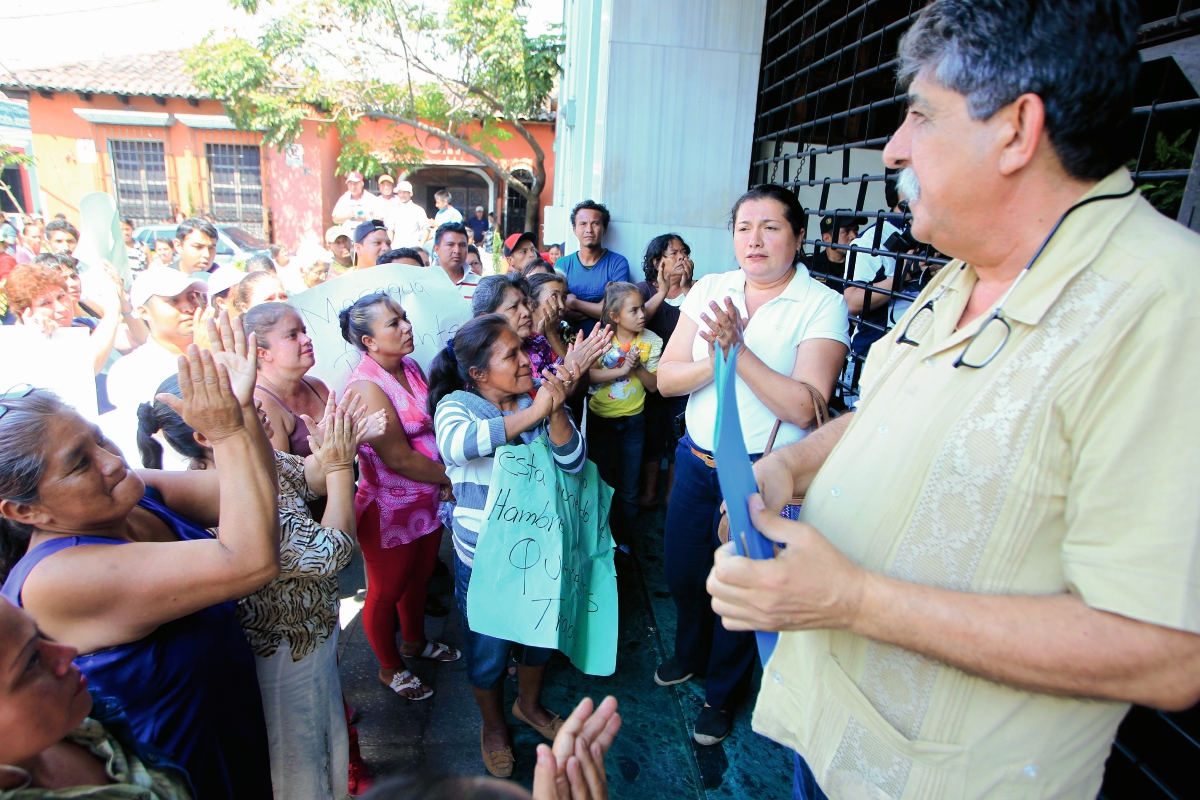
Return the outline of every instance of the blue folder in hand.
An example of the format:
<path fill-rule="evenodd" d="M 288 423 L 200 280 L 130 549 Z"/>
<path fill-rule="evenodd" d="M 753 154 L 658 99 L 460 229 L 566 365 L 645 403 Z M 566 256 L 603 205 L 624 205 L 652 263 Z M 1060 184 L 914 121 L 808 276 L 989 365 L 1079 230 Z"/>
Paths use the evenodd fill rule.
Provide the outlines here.
<path fill-rule="evenodd" d="M 715 356 L 715 382 L 718 399 L 714 453 L 719 483 L 724 498 L 729 525 L 730 540 L 734 542 L 739 555 L 757 559 L 774 558 L 774 544 L 752 526 L 747 501 L 758 489 L 742 432 L 736 396 L 736 364 L 738 352 L 734 347 L 727 359 L 718 346 Z M 778 633 L 755 632 L 761 661 L 765 667 L 776 645 Z"/>

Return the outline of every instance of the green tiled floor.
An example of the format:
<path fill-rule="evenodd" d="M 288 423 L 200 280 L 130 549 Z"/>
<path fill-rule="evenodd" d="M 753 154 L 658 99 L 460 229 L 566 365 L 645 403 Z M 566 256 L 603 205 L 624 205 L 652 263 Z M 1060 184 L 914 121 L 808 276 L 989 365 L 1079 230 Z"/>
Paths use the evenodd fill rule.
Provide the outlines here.
<path fill-rule="evenodd" d="M 675 610 L 663 580 L 662 512 L 642 514 L 635 561 L 619 571 L 620 626 L 616 674 L 603 679 L 581 674 L 561 655 L 551 660 L 543 704 L 565 716 L 582 696 L 616 696 L 625 724 L 606 761 L 611 798 L 618 800 L 682 798 L 753 798 L 757 800 L 783 800 L 790 797 L 791 753 L 750 731 L 751 700 L 737 712 L 733 734 L 721 744 L 707 749 L 693 743 L 690 726 L 703 703 L 703 685 L 699 680 L 671 688 L 657 687 L 652 678 L 656 666 L 673 646 Z M 461 662 L 435 665 L 424 661 L 415 671 L 437 692 L 429 701 L 413 702 L 398 698 L 378 682 L 377 665 L 356 616 L 341 634 L 341 669 L 343 686 L 349 702 L 364 713 L 358 727 L 363 754 L 376 777 L 420 771 L 483 775 L 479 746 L 479 718 Z M 517 761 L 514 778 L 528 787 L 532 779 L 535 747 L 542 739 L 530 728 L 510 718 Z M 429 620 L 427 635 L 457 646 L 462 642 L 457 612 L 442 620 Z M 343 595 L 351 598 L 362 585 L 361 561 L 342 574 Z M 445 604 L 453 606 L 452 585 L 444 578 L 433 586 Z M 448 536 L 442 547 L 442 560 L 452 563 Z M 516 686 L 510 680 L 506 689 L 509 706 L 515 698 Z"/>

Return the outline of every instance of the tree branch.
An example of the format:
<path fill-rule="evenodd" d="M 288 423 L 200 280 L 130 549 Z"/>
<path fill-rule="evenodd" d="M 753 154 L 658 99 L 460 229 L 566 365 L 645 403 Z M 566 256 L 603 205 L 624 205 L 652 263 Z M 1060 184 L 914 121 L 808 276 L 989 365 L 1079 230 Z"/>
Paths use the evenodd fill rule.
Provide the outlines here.
<path fill-rule="evenodd" d="M 505 182 L 529 201 L 536 203 L 539 197 L 489 155 L 449 132 L 413 118 L 398 115 L 375 109 L 362 112 L 364 117 L 383 119 L 407 125 L 437 137 L 442 140 L 457 147 L 475 157 L 495 171 Z"/>

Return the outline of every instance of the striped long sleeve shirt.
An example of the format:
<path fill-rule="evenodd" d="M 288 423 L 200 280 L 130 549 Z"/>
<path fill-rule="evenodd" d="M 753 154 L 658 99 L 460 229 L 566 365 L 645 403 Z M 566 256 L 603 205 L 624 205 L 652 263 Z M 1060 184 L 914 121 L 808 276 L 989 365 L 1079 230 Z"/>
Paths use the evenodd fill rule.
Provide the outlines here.
<path fill-rule="evenodd" d="M 507 443 L 530 443 L 543 433 L 548 435 L 549 423 L 545 419 L 510 442 L 505 441 L 503 417 L 508 415 L 480 396 L 466 391 L 457 391 L 445 397 L 438 405 L 434 418 L 437 443 L 457 500 L 453 518 L 453 542 L 459 559 L 468 566 L 472 566 L 490 483 L 496 448 Z M 583 439 L 576 429 L 564 445 L 549 444 L 557 465 L 566 472 L 575 473 L 583 468 L 586 458 L 586 449 Z M 527 394 L 518 399 L 519 409 L 525 409 L 533 403 Z"/>

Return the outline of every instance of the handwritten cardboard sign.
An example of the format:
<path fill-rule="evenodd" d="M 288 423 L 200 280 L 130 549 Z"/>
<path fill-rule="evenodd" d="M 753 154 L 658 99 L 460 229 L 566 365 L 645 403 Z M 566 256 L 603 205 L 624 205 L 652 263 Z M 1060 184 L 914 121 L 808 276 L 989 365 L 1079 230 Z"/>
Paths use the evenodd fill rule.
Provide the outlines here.
<path fill-rule="evenodd" d="M 289 302 L 301 312 L 309 335 L 313 340 L 316 364 L 309 373 L 340 393 L 344 388 L 351 372 L 360 360 L 360 352 L 342 337 L 338 313 L 363 296 L 380 292 L 389 294 L 404 309 L 413 328 L 415 350 L 412 356 L 428 374 L 430 362 L 460 327 L 471 318 L 470 304 L 441 268 L 425 268 L 408 265 L 388 264 L 342 275 L 291 297 Z"/>
<path fill-rule="evenodd" d="M 468 617 L 473 631 L 506 640 L 563 651 L 584 674 L 609 675 L 615 671 L 618 616 L 616 577 L 608 516 L 613 490 L 600 480 L 595 465 L 588 460 L 580 474 L 567 474 L 556 466 L 545 435 L 528 445 L 505 445 L 497 450 L 468 593 Z"/>
<path fill-rule="evenodd" d="M 75 408 L 82 417 L 94 422 L 98 419 L 97 397 L 92 355 L 89 344 L 90 330 L 83 327 L 60 328 L 49 338 L 34 327 L 22 325 L 0 326 L 0 353 L 4 354 L 0 361 L 0 394 L 23 382 L 53 391 L 65 402 Z"/>

